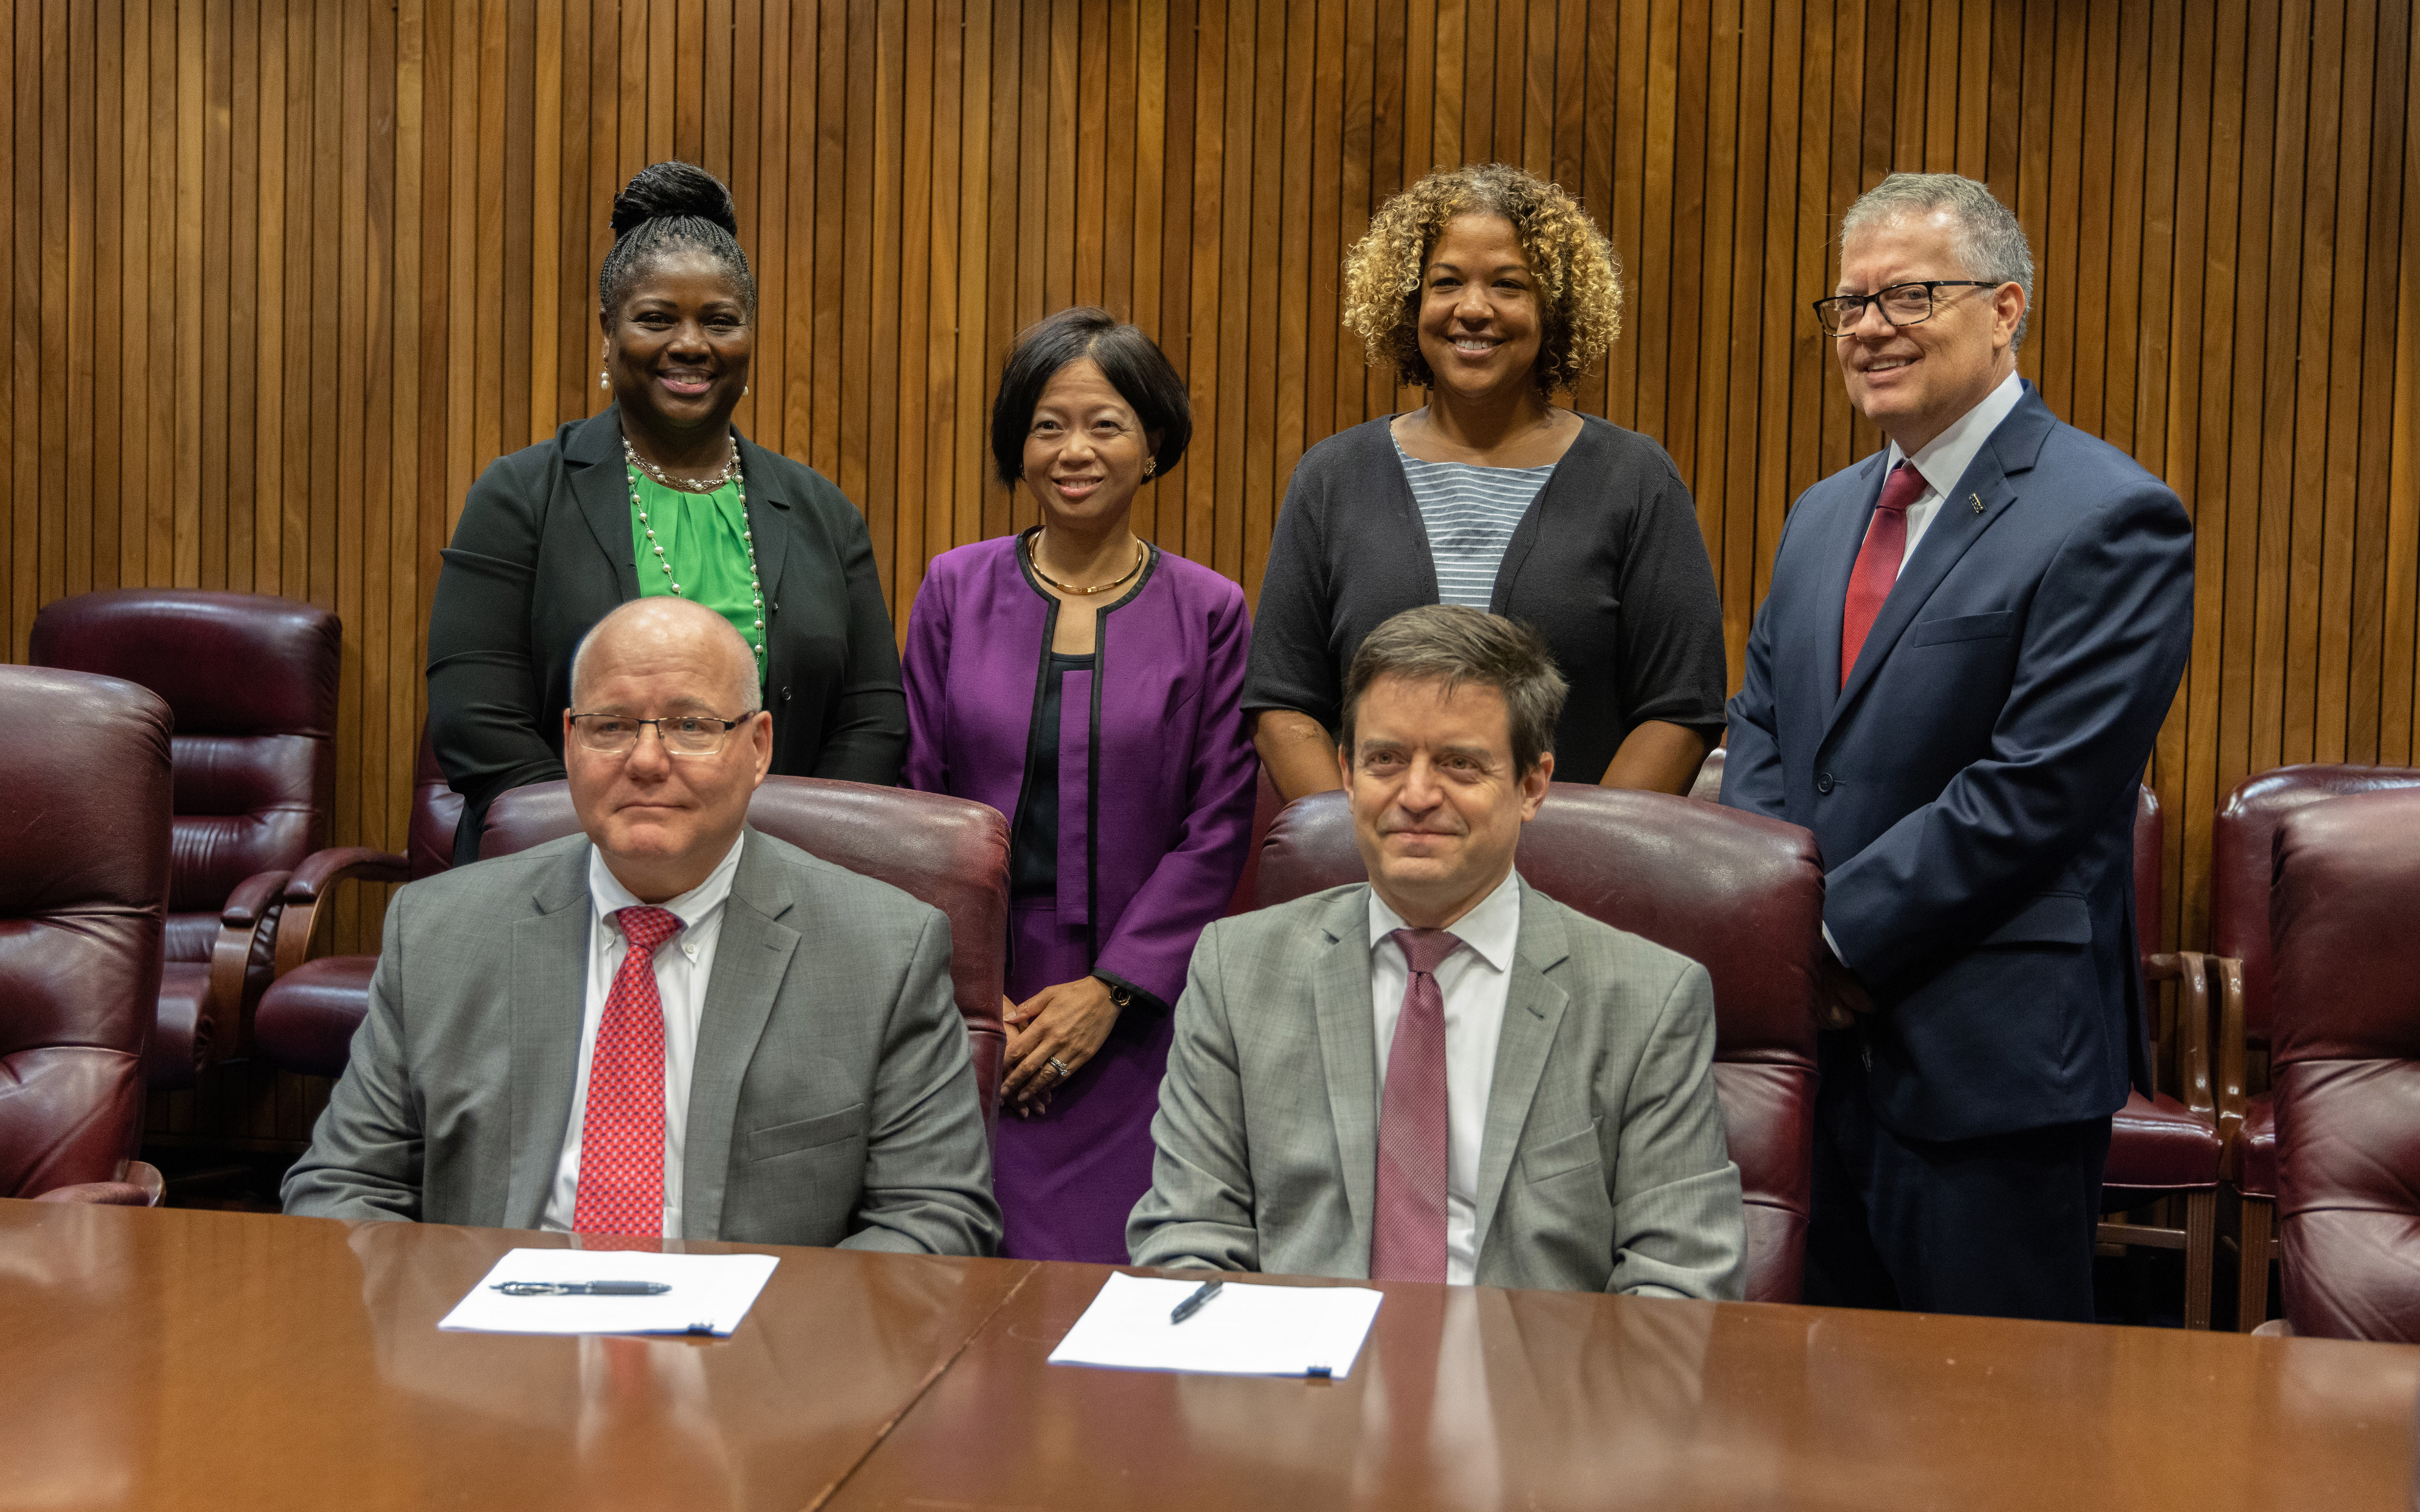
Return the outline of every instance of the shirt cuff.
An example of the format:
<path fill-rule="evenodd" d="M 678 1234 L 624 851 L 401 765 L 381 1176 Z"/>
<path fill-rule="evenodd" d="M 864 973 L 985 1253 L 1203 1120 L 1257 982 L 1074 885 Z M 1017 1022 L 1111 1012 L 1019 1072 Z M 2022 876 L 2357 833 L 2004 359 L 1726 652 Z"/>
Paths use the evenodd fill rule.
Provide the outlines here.
<path fill-rule="evenodd" d="M 1823 937 L 1835 961 L 1844 968 L 1854 970 L 1849 964 L 1838 949 L 1826 921 L 1821 924 Z"/>

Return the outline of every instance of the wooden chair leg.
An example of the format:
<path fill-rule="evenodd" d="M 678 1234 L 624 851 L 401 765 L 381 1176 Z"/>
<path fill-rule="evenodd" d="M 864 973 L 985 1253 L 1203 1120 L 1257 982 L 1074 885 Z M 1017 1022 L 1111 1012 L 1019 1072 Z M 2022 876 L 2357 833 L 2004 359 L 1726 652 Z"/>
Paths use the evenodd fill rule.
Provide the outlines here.
<path fill-rule="evenodd" d="M 2267 1319 L 2269 1294 L 2268 1274 L 2274 1211 L 2273 1199 L 2245 1195 L 2240 1200 L 2238 1332 L 2250 1334 Z"/>
<path fill-rule="evenodd" d="M 2184 1196 L 2185 1213 L 2185 1282 L 2183 1327 L 2206 1331 L 2211 1328 L 2214 1283 L 2217 1196 L 2215 1189 L 2187 1193 Z"/>

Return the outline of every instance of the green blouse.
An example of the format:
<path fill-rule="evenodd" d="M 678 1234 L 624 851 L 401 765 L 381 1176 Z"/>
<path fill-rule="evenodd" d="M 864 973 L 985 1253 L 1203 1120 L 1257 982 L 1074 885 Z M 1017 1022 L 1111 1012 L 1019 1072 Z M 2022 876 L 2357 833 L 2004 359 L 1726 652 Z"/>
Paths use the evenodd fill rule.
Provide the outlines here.
<path fill-rule="evenodd" d="M 626 467 L 634 490 L 631 524 L 640 596 L 671 595 L 677 581 L 680 595 L 705 605 L 728 620 L 756 654 L 760 680 L 766 671 L 766 640 L 753 590 L 753 576 L 740 486 L 728 484 L 706 495 L 675 490 Z"/>

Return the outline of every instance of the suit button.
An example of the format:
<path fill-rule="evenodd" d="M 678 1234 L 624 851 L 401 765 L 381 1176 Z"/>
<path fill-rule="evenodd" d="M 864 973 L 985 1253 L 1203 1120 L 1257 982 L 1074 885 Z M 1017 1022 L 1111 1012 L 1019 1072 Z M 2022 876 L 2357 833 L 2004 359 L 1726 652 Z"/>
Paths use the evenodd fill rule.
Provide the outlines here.
<path fill-rule="evenodd" d="M 785 703 L 791 699 L 791 689 L 787 687 L 783 687 L 779 693 L 779 699 Z"/>
<path fill-rule="evenodd" d="M 1819 772 L 1815 779 L 1815 787 L 1819 794 L 1827 795 L 1833 791 L 1835 785 L 1833 776 L 1827 772 Z"/>

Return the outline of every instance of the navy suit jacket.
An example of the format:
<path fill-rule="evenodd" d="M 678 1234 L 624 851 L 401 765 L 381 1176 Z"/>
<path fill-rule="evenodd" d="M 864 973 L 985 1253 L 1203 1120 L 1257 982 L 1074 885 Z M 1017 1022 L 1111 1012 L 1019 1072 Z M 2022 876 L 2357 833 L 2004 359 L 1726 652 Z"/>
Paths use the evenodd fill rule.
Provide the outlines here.
<path fill-rule="evenodd" d="M 1844 686 L 1839 640 L 1847 584 L 1883 482 L 1885 452 L 1813 485 L 1792 509 L 1776 555 L 1772 586 L 1752 627 L 1743 688 L 1731 702 L 1722 803 L 1811 828 L 1826 868 L 1825 921 L 1843 959 L 1871 989 L 1879 1011 L 1858 1027 L 1875 1117 L 1895 1133 L 1924 1139 L 1967 1138 L 2110 1115 L 2147 1079 L 2130 865 L 2136 785 L 2180 677 L 2192 640 L 2192 525 L 2175 493 L 2119 451 L 2055 419 L 2031 385 L 1946 497 L 1885 601 Z"/>

